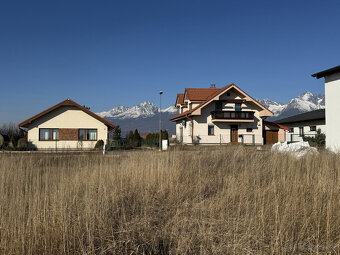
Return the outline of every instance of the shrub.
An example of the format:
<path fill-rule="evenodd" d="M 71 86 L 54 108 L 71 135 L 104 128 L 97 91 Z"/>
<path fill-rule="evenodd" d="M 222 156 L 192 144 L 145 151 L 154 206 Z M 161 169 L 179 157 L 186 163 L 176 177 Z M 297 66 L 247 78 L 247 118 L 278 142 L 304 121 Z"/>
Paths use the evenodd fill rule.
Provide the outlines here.
<path fill-rule="evenodd" d="M 26 149 L 28 146 L 26 138 L 20 138 L 17 142 L 17 148 L 20 149 Z"/>
<path fill-rule="evenodd" d="M 316 147 L 320 149 L 325 147 L 325 141 L 326 137 L 325 134 L 322 133 L 320 129 L 318 129 L 316 134 L 315 137 L 311 137 L 305 136 L 303 140 L 308 142 L 310 146 Z"/>
<path fill-rule="evenodd" d="M 102 140 L 98 140 L 96 144 L 95 145 L 95 149 L 102 149 L 104 145 L 104 141 Z"/>
<path fill-rule="evenodd" d="M 0 133 L 0 147 L 1 149 L 4 144 L 4 138 Z"/>

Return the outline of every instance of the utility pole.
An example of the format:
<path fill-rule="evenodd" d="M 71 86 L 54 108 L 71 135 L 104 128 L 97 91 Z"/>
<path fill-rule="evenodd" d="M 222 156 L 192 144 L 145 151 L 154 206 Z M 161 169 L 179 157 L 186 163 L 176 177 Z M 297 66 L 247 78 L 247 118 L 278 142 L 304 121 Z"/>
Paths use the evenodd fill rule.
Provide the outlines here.
<path fill-rule="evenodd" d="M 163 93 L 163 91 L 161 91 L 159 92 L 160 96 L 160 105 L 159 110 L 160 108 L 159 113 L 160 111 L 159 118 L 159 149 L 161 152 L 162 148 L 162 139 L 161 135 L 162 135 L 161 129 L 162 131 L 161 116 L 161 96 Z"/>

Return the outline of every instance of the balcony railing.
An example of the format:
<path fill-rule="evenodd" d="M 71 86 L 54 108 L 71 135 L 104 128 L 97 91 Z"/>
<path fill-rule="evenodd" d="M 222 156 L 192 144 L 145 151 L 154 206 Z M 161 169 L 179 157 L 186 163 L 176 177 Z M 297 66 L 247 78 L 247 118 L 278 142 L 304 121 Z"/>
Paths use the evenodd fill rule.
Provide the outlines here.
<path fill-rule="evenodd" d="M 254 112 L 248 111 L 212 111 L 211 113 L 213 121 L 215 119 L 223 119 L 232 120 L 236 119 L 241 120 L 253 120 L 254 118 Z"/>

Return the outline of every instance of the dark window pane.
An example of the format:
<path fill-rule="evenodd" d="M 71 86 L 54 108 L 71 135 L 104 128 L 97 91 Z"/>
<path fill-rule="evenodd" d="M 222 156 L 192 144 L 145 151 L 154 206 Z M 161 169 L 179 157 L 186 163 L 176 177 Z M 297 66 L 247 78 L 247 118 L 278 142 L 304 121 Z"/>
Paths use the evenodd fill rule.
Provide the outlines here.
<path fill-rule="evenodd" d="M 208 128 L 208 135 L 214 135 L 214 126 L 213 125 L 209 125 Z"/>
<path fill-rule="evenodd" d="M 42 140 L 51 140 L 51 129 L 47 129 L 41 128 L 43 129 L 39 129 L 39 139 Z"/>
<path fill-rule="evenodd" d="M 85 138 L 85 130 L 83 129 L 79 129 L 78 135 L 78 139 L 80 140 L 84 140 Z"/>

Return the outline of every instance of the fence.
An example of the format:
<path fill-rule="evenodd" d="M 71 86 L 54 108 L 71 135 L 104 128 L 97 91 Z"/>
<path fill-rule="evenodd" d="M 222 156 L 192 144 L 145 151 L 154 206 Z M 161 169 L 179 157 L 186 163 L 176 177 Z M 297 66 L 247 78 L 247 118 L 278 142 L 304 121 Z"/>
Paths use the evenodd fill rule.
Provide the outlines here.
<path fill-rule="evenodd" d="M 144 140 L 145 139 L 135 140 L 129 140 L 125 138 L 123 138 L 119 140 L 110 140 L 109 143 L 108 149 L 111 150 L 126 150 L 139 148 L 144 147 L 151 147 L 158 148 L 159 146 L 159 140 L 158 138 L 150 139 L 149 138 Z"/>
<path fill-rule="evenodd" d="M 290 133 L 287 133 L 286 136 L 286 140 L 288 143 L 292 143 L 304 141 L 306 137 L 308 137 L 315 138 L 316 134 L 310 134 L 302 135 Z"/>

